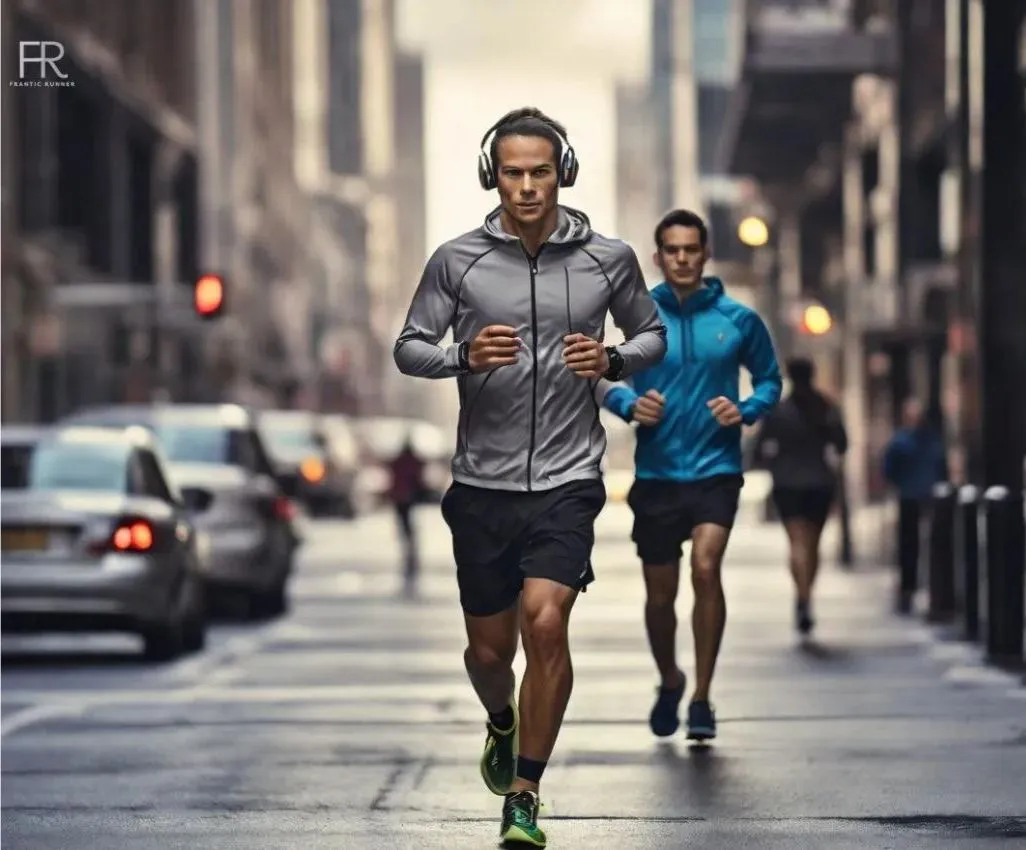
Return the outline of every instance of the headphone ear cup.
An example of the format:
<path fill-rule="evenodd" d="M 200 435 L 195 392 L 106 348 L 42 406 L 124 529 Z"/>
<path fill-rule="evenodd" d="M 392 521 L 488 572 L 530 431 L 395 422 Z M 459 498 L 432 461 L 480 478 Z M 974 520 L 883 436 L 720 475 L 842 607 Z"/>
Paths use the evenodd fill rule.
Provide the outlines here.
<path fill-rule="evenodd" d="M 495 184 L 494 175 L 490 160 L 487 154 L 483 151 L 479 154 L 478 165 L 478 174 L 481 187 L 485 190 L 490 190 L 495 188 Z"/>
<path fill-rule="evenodd" d="M 579 170 L 579 164 L 574 149 L 568 145 L 563 155 L 561 166 L 561 186 L 566 187 L 571 187 L 575 184 Z"/>

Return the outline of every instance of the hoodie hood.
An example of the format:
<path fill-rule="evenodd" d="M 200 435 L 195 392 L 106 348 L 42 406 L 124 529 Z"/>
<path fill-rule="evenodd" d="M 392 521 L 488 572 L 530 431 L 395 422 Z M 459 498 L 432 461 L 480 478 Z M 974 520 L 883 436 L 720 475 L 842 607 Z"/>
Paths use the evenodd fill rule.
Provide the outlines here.
<path fill-rule="evenodd" d="M 558 209 L 558 220 L 556 229 L 546 242 L 554 244 L 569 244 L 586 242 L 592 234 L 590 221 L 585 213 L 572 208 L 560 205 Z M 518 241 L 518 237 L 508 233 L 503 229 L 500 220 L 501 206 L 494 208 L 486 217 L 483 226 L 483 230 L 489 237 L 506 242 L 513 242 Z"/>
<path fill-rule="evenodd" d="M 654 300 L 664 309 L 689 313 L 699 312 L 713 305 L 725 292 L 723 282 L 717 277 L 703 277 L 701 289 L 682 302 L 679 301 L 675 292 L 671 285 L 664 281 L 654 287 L 651 293 Z"/>

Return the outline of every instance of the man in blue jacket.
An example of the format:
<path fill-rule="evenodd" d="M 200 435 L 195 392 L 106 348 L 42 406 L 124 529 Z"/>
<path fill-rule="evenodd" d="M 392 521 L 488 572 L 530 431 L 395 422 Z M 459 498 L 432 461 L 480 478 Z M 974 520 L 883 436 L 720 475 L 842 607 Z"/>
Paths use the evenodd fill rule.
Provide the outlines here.
<path fill-rule="evenodd" d="M 883 460 L 883 472 L 886 479 L 897 491 L 899 499 L 898 532 L 899 585 L 897 605 L 899 613 L 911 614 L 913 599 L 918 583 L 921 528 L 924 509 L 935 485 L 949 478 L 946 451 L 943 435 L 927 418 L 921 402 L 913 397 L 904 401 L 901 410 L 901 427 L 887 444 Z"/>
<path fill-rule="evenodd" d="M 670 737 L 680 725 L 678 710 L 686 689 L 686 676 L 676 662 L 676 601 L 683 541 L 692 539 L 691 567 L 695 599 L 692 621 L 696 658 L 696 685 L 688 710 L 688 738 L 698 741 L 716 736 L 715 715 L 708 695 L 727 616 L 719 571 L 743 486 L 741 428 L 756 422 L 778 402 L 783 382 L 767 327 L 753 310 L 727 296 L 719 278 L 702 276 L 709 255 L 707 226 L 696 213 L 675 209 L 657 224 L 655 260 L 665 279 L 651 292 L 667 332 L 667 353 L 659 365 L 636 372 L 629 383 L 606 384 L 603 405 L 628 423 L 638 422 L 634 483 L 627 498 L 634 515 L 632 537 L 643 565 L 647 593 L 646 624 L 651 650 L 662 681 L 649 719 L 653 733 Z M 750 372 L 755 391 L 743 401 L 739 397 L 739 372 L 742 365 Z"/>

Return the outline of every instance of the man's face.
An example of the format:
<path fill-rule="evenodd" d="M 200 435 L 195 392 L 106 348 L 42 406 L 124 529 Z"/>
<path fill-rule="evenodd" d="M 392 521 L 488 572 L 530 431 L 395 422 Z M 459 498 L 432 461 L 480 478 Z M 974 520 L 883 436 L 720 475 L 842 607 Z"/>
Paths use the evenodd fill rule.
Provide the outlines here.
<path fill-rule="evenodd" d="M 704 266 L 708 258 L 707 249 L 701 245 L 701 234 L 697 228 L 678 225 L 674 225 L 662 231 L 662 248 L 654 254 L 654 261 L 661 270 L 666 281 L 672 285 L 683 286 L 696 286 L 701 282 Z"/>
<path fill-rule="evenodd" d="M 555 164 L 554 147 L 546 138 L 530 136 L 507 136 L 499 140 L 497 155 L 497 187 L 503 209 L 513 220 L 522 225 L 529 225 L 539 222 L 556 206 L 558 197 L 558 176 Z"/>
<path fill-rule="evenodd" d="M 921 403 L 916 399 L 907 399 L 902 406 L 902 422 L 906 428 L 919 428 L 923 421 L 923 408 Z"/>

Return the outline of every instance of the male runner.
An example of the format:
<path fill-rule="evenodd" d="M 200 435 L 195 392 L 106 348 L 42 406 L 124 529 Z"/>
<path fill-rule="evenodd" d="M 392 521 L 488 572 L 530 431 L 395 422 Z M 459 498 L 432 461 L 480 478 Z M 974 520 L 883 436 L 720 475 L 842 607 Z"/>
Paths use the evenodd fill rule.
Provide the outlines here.
<path fill-rule="evenodd" d="M 468 640 L 464 658 L 469 678 L 489 716 L 481 772 L 488 789 L 505 797 L 500 831 L 505 842 L 545 846 L 545 834 L 537 825 L 539 786 L 571 693 L 572 673 L 567 634 L 569 616 L 577 595 L 593 578 L 590 562 L 595 520 L 606 500 L 599 465 L 606 445 L 595 390 L 600 377 L 614 380 L 658 363 L 666 351 L 665 332 L 645 284 L 636 255 L 627 244 L 594 233 L 585 214 L 558 204 L 558 188 L 574 184 L 579 166 L 562 127 L 536 109 L 524 108 L 505 115 L 482 138 L 479 177 L 483 189 L 497 188 L 500 203 L 480 227 L 440 246 L 429 260 L 395 347 L 394 358 L 402 373 L 427 378 L 457 377 L 461 406 L 452 484 L 441 505 L 450 528 Z M 524 641 L 526 668 L 517 706 L 512 668 L 520 634 Z M 617 347 L 602 344 L 608 312 L 628 339 Z M 456 341 L 444 350 L 436 344 L 451 327 Z"/>
<path fill-rule="evenodd" d="M 751 425 L 775 405 L 781 394 L 781 377 L 768 330 L 754 310 L 726 296 L 720 279 L 702 276 L 709 255 L 707 228 L 700 216 L 682 209 L 668 213 L 655 229 L 656 260 L 665 280 L 651 291 L 667 331 L 668 354 L 660 364 L 634 373 L 631 385 L 602 386 L 604 406 L 628 422 L 637 421 L 636 479 L 627 498 L 634 515 L 633 536 L 642 563 L 647 594 L 645 617 L 651 650 L 662 681 L 649 720 L 654 735 L 670 736 L 679 728 L 678 708 L 685 692 L 686 676 L 676 662 L 676 601 L 683 541 L 692 539 L 691 570 L 695 599 L 692 617 L 697 679 L 688 712 L 688 737 L 698 741 L 716 736 L 715 715 L 708 696 L 726 619 L 720 569 L 742 488 L 741 424 Z M 755 390 L 747 399 L 739 400 L 739 367 L 749 370 Z"/>

